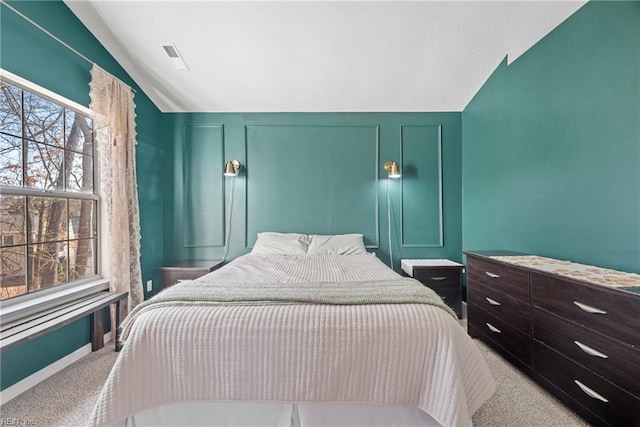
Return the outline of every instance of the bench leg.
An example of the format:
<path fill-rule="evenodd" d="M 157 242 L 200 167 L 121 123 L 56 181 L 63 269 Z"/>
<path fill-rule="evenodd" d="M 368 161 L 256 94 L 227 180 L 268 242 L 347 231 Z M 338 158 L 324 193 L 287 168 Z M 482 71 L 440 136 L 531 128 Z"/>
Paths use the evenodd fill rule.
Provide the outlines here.
<path fill-rule="evenodd" d="M 97 310 L 90 315 L 91 331 L 91 337 L 92 351 L 96 351 L 104 347 L 104 319 L 103 310 Z"/>
<path fill-rule="evenodd" d="M 119 300 L 114 304 L 116 305 L 115 310 L 115 331 L 113 335 L 115 338 L 115 351 L 117 352 L 121 350 L 121 344 L 119 339 L 120 325 L 120 300 Z"/>

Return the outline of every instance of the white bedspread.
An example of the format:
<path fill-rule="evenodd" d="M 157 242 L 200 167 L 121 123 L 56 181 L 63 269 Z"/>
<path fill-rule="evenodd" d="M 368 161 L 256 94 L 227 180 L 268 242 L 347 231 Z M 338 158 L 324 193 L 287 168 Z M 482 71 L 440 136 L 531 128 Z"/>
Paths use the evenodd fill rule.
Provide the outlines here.
<path fill-rule="evenodd" d="M 479 350 L 454 318 L 441 308 L 423 304 L 334 305 L 324 304 L 278 304 L 182 305 L 165 305 L 141 313 L 136 320 L 92 413 L 89 425 L 112 425 L 136 413 L 169 402 L 201 401 L 308 402 L 360 402 L 410 405 L 422 409 L 444 426 L 471 425 L 471 414 L 494 392 L 495 383 Z M 356 281 L 387 280 L 400 277 L 371 255 L 286 257 L 271 257 L 246 255 L 198 280 L 203 286 L 244 282 L 278 283 Z"/>

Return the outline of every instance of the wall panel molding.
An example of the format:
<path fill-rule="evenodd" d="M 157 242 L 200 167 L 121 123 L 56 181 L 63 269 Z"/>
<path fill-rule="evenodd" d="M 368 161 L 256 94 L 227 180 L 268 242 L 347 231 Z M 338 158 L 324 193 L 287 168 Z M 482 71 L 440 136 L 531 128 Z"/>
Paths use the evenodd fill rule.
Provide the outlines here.
<path fill-rule="evenodd" d="M 400 143 L 402 176 L 401 191 L 401 248 L 421 248 L 444 247 L 443 225 L 443 191 L 442 150 L 442 125 L 435 125 L 413 126 L 402 125 Z"/>
<path fill-rule="evenodd" d="M 225 183 L 222 171 L 224 160 L 224 125 L 185 125 L 183 129 L 182 154 L 182 177 L 183 183 L 182 206 L 177 208 L 181 211 L 178 217 L 182 224 L 182 247 L 187 248 L 224 247 L 225 225 Z"/>
<path fill-rule="evenodd" d="M 355 232 L 364 234 L 367 248 L 376 249 L 380 246 L 378 184 L 380 149 L 379 126 L 337 125 L 246 125 L 244 129 L 246 161 L 245 222 L 245 249 L 251 249 L 258 231 L 298 232 L 316 234 L 335 234 Z"/>

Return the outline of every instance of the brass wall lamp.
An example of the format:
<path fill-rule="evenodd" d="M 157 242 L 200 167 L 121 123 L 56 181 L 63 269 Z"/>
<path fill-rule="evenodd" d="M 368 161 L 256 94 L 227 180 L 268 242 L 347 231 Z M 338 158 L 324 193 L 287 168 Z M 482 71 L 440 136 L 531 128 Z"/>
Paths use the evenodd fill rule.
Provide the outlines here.
<path fill-rule="evenodd" d="M 402 177 L 397 161 L 387 161 L 384 165 L 384 169 L 388 171 L 388 177 L 392 179 L 397 179 Z"/>
<path fill-rule="evenodd" d="M 237 176 L 238 171 L 241 167 L 241 163 L 237 160 L 230 160 L 226 162 L 225 167 L 224 176 L 232 177 Z"/>

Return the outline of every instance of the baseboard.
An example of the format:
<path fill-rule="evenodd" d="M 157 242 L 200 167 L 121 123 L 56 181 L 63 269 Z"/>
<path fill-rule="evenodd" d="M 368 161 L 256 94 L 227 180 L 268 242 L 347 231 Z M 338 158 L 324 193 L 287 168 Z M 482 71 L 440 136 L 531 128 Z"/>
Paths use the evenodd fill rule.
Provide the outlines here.
<path fill-rule="evenodd" d="M 83 357 L 91 353 L 91 343 L 89 343 L 52 363 L 44 368 L 27 377 L 15 384 L 5 389 L 0 392 L 0 404 L 4 404 L 57 373 L 79 360 Z M 104 334 L 104 340 L 105 344 L 111 340 L 111 332 Z"/>
<path fill-rule="evenodd" d="M 461 311 L 462 315 L 462 319 L 467 319 L 467 302 L 463 301 L 462 303 L 462 307 Z"/>

